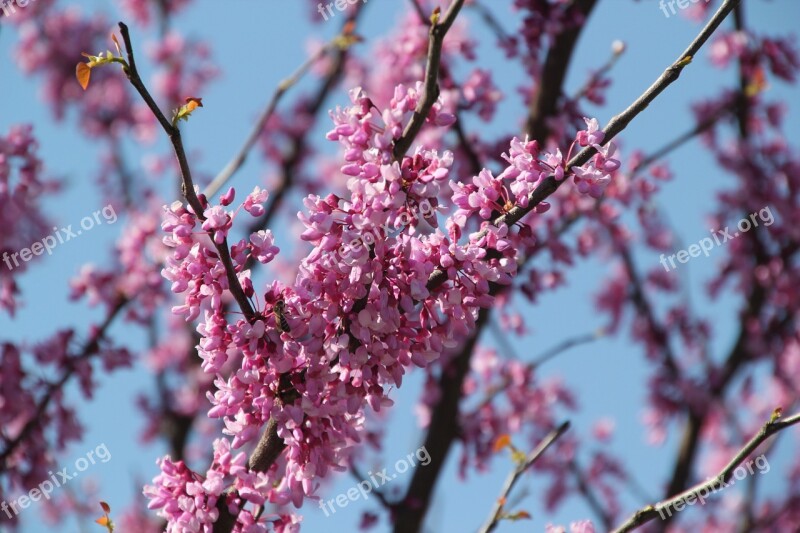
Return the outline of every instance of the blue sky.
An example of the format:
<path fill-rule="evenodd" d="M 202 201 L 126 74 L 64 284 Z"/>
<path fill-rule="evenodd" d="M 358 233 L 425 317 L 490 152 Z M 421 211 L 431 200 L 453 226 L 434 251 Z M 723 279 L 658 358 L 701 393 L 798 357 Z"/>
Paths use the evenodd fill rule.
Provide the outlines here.
<path fill-rule="evenodd" d="M 308 36 L 327 39 L 339 29 L 338 20 L 311 26 L 306 1 L 235 2 L 197 2 L 173 22 L 182 32 L 209 39 L 224 75 L 203 95 L 205 107 L 184 130 L 187 147 L 204 151 L 195 171 L 211 175 L 224 165 L 248 133 L 252 121 L 278 82 L 304 60 Z M 647 368 L 640 349 L 622 336 L 575 348 L 542 367 L 540 377 L 560 376 L 577 391 L 581 410 L 573 419 L 573 431 L 586 436 L 597 417 L 613 417 L 617 426 L 611 449 L 619 453 L 640 483 L 656 495 L 675 455 L 676 427 L 665 445 L 657 449 L 646 445 L 641 417 L 646 392 L 642 382 Z M 699 26 L 677 15 L 666 19 L 655 1 L 606 0 L 601 2 L 582 37 L 566 85 L 574 90 L 589 70 L 606 62 L 612 41 L 622 39 L 629 48 L 615 67 L 607 105 L 596 113 L 602 125 L 629 104 L 672 62 L 698 32 Z M 0 28 L 0 73 L 4 98 L 0 99 L 0 131 L 5 133 L 13 123 L 33 123 L 48 170 L 69 180 L 67 190 L 47 204 L 57 224 L 73 224 L 103 205 L 93 186 L 97 165 L 91 140 L 75 134 L 74 115 L 56 124 L 39 97 L 37 79 L 24 78 L 12 64 L 11 54 L 16 32 Z M 147 481 L 157 472 L 155 460 L 164 450 L 157 446 L 143 447 L 138 439 L 142 421 L 133 405 L 134 395 L 151 387 L 152 379 L 141 364 L 103 379 L 92 402 L 83 404 L 79 412 L 87 430 L 85 442 L 72 446 L 59 464 L 67 465 L 104 442 L 113 459 L 90 468 L 82 478 L 95 477 L 105 499 L 121 509 L 135 493 L 134 476 Z M 80 333 L 103 316 L 99 310 L 67 302 L 68 281 L 86 261 L 104 264 L 110 260 L 109 248 L 125 223 L 122 217 L 116 224 L 99 227 L 33 265 L 21 282 L 26 305 L 14 322 L 0 314 L 0 339 L 34 342 L 60 327 L 75 327 Z M 536 308 L 521 302 L 532 333 L 523 339 L 511 338 L 516 351 L 527 359 L 566 339 L 602 326 L 592 302 L 598 283 L 608 271 L 605 262 L 594 260 L 571 271 L 568 288 L 543 297 Z M 688 104 L 735 84 L 735 72 L 711 70 L 705 51 L 698 60 L 621 135 L 623 149 L 651 151 L 693 126 Z M 669 156 L 676 177 L 659 199 L 684 242 L 695 242 L 709 233 L 704 216 L 712 205 L 713 191 L 728 183 L 703 147 L 695 141 Z M 472 532 L 484 521 L 512 464 L 499 458 L 489 474 L 473 475 L 464 483 L 457 480 L 454 453 L 439 483 L 428 523 L 431 532 Z M 421 373 L 415 371 L 393 397 L 397 407 L 391 411 L 382 466 L 391 466 L 421 445 L 413 408 L 421 387 Z M 714 271 L 715 259 L 699 258 L 680 268 L 690 279 L 695 301 L 720 330 L 714 343 L 720 355 L 729 344 L 739 303 L 727 299 L 709 305 L 702 290 L 702 280 Z M 789 0 L 747 2 L 747 22 L 761 33 L 786 35 L 800 18 L 800 3 Z M 363 509 L 376 509 L 374 500 L 353 503 L 328 518 L 311 501 L 303 508 L 305 531 L 354 530 Z M 545 517 L 537 500 L 544 481 L 528 477 L 524 483 L 532 492 L 523 505 L 533 513 L 533 530 L 540 530 L 547 521 L 562 523 L 593 516 L 582 501 L 570 500 L 554 518 Z M 397 0 L 371 0 L 359 30 L 369 42 L 390 32 L 401 3 Z M 496 67 L 495 79 L 504 87 L 513 88 L 521 82 L 521 70 L 490 48 L 481 50 L 476 64 Z M 789 102 L 791 137 L 798 135 L 798 94 L 776 83 L 769 97 Z M 495 124 L 519 126 L 519 97 L 510 89 Z M 256 183 L 261 175 L 258 158 L 252 158 L 236 180 L 239 187 Z M 84 12 L 103 11 L 114 22 L 121 17 L 111 2 L 81 1 Z M 134 348 L 144 346 L 140 333 L 124 326 L 111 332 Z M 23 532 L 44 531 L 34 506 L 23 514 Z M 323 493 L 330 499 L 355 483 L 344 475 Z M 484 25 L 468 10 L 471 31 L 480 37 L 488 35 Z M 759 480 L 767 490 L 778 490 L 782 479 L 775 473 Z M 512 12 L 499 8 L 495 14 L 509 28 L 515 25 Z M 348 102 L 344 87 L 332 95 L 328 107 Z M 503 532 L 530 531 L 530 523 L 502 525 Z M 135 145 L 127 145 L 127 159 L 138 162 L 143 152 Z M 659 261 L 653 255 L 636 255 L 641 269 Z M 412 478 L 410 472 L 391 482 L 399 489 Z M 71 521 L 55 531 L 75 531 L 78 526 Z M 642 503 L 625 496 L 626 510 Z M 142 47 L 144 38 L 134 29 L 135 42 Z M 318 134 L 322 134 L 329 124 L 323 119 Z M 375 531 L 388 531 L 385 521 Z"/>

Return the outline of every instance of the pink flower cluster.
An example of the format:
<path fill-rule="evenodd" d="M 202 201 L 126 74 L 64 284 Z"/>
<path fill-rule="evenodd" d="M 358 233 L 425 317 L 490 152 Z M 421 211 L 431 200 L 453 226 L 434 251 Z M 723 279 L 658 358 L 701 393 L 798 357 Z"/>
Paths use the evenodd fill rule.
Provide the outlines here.
<path fill-rule="evenodd" d="M 419 100 L 419 88 L 397 87 L 388 109 L 379 110 L 361 88 L 351 91 L 352 106 L 332 113 L 334 128 L 327 137 L 341 144 L 349 198 L 308 196 L 300 218 L 306 227 L 303 238 L 315 246 L 303 262 L 294 288 L 274 283 L 257 295 L 243 266 L 251 255 L 267 261 L 276 254 L 269 232 L 255 234 L 230 247 L 235 269 L 246 295 L 257 302 L 255 318 L 232 322 L 223 312 L 229 283 L 212 241 L 219 245 L 228 235 L 236 214 L 225 208 L 234 200 L 231 190 L 213 207 L 201 196 L 203 219 L 179 201 L 164 209 L 165 244 L 173 250 L 163 274 L 186 300 L 173 310 L 191 320 L 202 317 L 198 328 L 203 369 L 216 377 L 209 416 L 223 418 L 232 450 L 257 440 L 268 419 L 274 420 L 286 445 L 285 464 L 257 478 L 245 479 L 231 463 L 216 461 L 202 480 L 167 461 L 162 462 L 162 474 L 147 491 L 172 528 L 177 522 L 193 531 L 178 502 L 186 494 L 195 498 L 197 508 L 209 509 L 219 493 L 206 480 L 230 478 L 240 498 L 257 505 L 264 501 L 299 506 L 305 497 L 314 497 L 320 481 L 331 469 L 339 470 L 349 448 L 359 441 L 366 404 L 376 411 L 393 403 L 386 392 L 390 386 L 400 386 L 409 366 L 426 367 L 459 338 L 472 330 L 478 307 L 490 305 L 489 282 L 508 283 L 517 270 L 510 228 L 488 226 L 485 235 L 472 235 L 466 243 L 459 243 L 460 229 L 449 223 L 449 236 L 438 230 L 425 234 L 415 232 L 414 222 L 342 260 L 330 261 L 330 255 L 356 235 L 397 221 L 424 201 L 439 205 L 453 155 L 420 148 L 396 162 L 392 151 Z M 508 156 L 509 167 L 500 178 L 526 185 L 513 187 L 523 203 L 546 168 L 526 146 L 515 140 Z M 427 118 L 428 127 L 448 126 L 454 119 L 436 102 Z M 427 289 L 428 278 L 436 268 L 445 270 L 448 282 L 434 292 Z M 258 189 L 242 205 L 254 216 L 266 196 Z M 226 377 L 220 372 L 233 353 L 242 353 L 241 368 Z M 596 143 L 601 138 L 591 122 L 576 142 Z M 587 174 L 608 162 L 601 155 L 581 169 Z M 492 188 L 475 189 L 479 202 L 488 201 Z M 289 328 L 282 328 L 274 306 L 283 301 L 283 317 Z M 256 527 L 241 518 L 238 527 Z"/>
<path fill-rule="evenodd" d="M 18 125 L 11 128 L 7 135 L 0 135 L 0 203 L 3 207 L 0 211 L 0 226 L 3 230 L 0 234 L 0 308 L 13 315 L 19 303 L 18 296 L 19 290 L 14 278 L 26 269 L 27 263 L 21 262 L 18 267 L 9 261 L 7 257 L 50 233 L 52 225 L 43 212 L 41 202 L 44 197 L 57 191 L 59 187 L 58 182 L 44 179 L 43 174 L 43 166 L 37 154 L 38 144 L 33 135 L 31 126 Z"/>
<path fill-rule="evenodd" d="M 155 11 L 162 24 L 165 24 L 165 19 L 178 13 L 190 3 L 190 0 L 166 0 L 160 1 L 157 5 L 147 0 L 120 0 L 121 7 L 127 15 L 131 17 L 143 26 L 149 25 L 155 17 L 153 11 Z"/>
<path fill-rule="evenodd" d="M 58 331 L 52 337 L 32 346 L 18 345 L 8 342 L 0 343 L 0 368 L 3 378 L 0 382 L 0 424 L 4 428 L 0 440 L 0 451 L 3 455 L 5 481 L 0 492 L 0 499 L 8 501 L 11 494 L 28 491 L 50 476 L 48 470 L 54 468 L 55 453 L 64 451 L 71 442 L 79 441 L 83 435 L 83 428 L 78 419 L 75 407 L 68 402 L 60 385 L 73 377 L 77 378 L 80 392 L 84 398 L 92 398 L 96 384 L 93 359 L 100 359 L 105 371 L 110 372 L 121 367 L 130 367 L 132 358 L 129 351 L 100 336 L 95 326 L 90 334 L 94 340 L 80 353 L 75 353 L 75 332 L 71 330 Z"/>

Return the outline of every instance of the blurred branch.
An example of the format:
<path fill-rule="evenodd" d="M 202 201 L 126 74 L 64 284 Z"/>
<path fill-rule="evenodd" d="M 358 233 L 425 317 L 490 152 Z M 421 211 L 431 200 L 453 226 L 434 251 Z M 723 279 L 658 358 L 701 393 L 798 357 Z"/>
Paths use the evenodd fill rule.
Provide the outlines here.
<path fill-rule="evenodd" d="M 607 511 L 605 511 L 596 494 L 592 490 L 581 469 L 574 458 L 569 464 L 570 471 L 575 478 L 578 490 L 603 526 L 604 530 L 609 531 L 613 525 L 612 518 Z"/>
<path fill-rule="evenodd" d="M 526 369 L 531 370 L 535 369 L 542 364 L 573 347 L 595 341 L 605 333 L 601 329 L 597 332 L 583 335 L 568 339 L 553 347 L 536 357 L 526 365 Z M 500 384 L 490 388 L 483 399 L 471 413 L 473 415 L 477 414 L 480 410 L 489 405 L 497 395 L 504 391 L 512 382 L 512 376 L 507 376 L 502 379 Z M 493 321 L 490 321 L 490 328 L 496 327 Z M 519 358 L 512 351 L 512 356 L 517 359 Z M 497 338 L 504 338 L 502 335 Z"/>
<path fill-rule="evenodd" d="M 752 438 L 744 446 L 720 472 L 717 476 L 705 482 L 700 483 L 677 495 L 657 503 L 640 509 L 618 528 L 613 533 L 624 533 L 631 531 L 661 515 L 666 511 L 671 515 L 670 507 L 677 510 L 674 505 L 696 498 L 702 493 L 703 500 L 711 493 L 716 490 L 715 486 L 719 485 L 724 486 L 731 478 L 735 469 L 768 438 L 782 430 L 800 422 L 800 413 L 784 419 L 779 417 L 764 424 L 759 433 Z"/>
<path fill-rule="evenodd" d="M 252 233 L 268 228 L 271 222 L 281 206 L 286 195 L 294 184 L 298 168 L 304 159 L 308 136 L 311 132 L 310 126 L 299 134 L 293 137 L 289 149 L 281 164 L 282 180 L 272 192 L 271 198 L 264 214 L 250 225 L 247 232 Z M 330 94 L 342 76 L 348 55 L 348 48 L 338 47 L 327 73 L 305 112 L 310 117 L 316 117 L 323 107 Z M 343 25 L 342 34 L 348 26 L 354 24 L 362 12 L 364 4 L 357 4 L 347 17 Z M 255 263 L 251 256 L 245 268 L 251 268 Z"/>
<path fill-rule="evenodd" d="M 477 0 L 476 0 L 467 6 L 470 7 L 479 13 L 481 17 L 486 23 L 495 33 L 500 40 L 506 42 L 511 42 L 513 38 L 506 32 L 502 26 L 489 9 Z"/>
<path fill-rule="evenodd" d="M 570 425 L 569 421 L 566 421 L 547 435 L 529 454 L 524 460 L 517 464 L 515 468 L 508 476 L 501 491 L 501 495 L 496 501 L 488 520 L 479 531 L 481 533 L 490 533 L 496 528 L 499 522 L 503 517 L 504 506 L 511 491 L 519 480 L 522 474 L 535 463 L 544 452 L 562 435 L 567 431 Z"/>
<path fill-rule="evenodd" d="M 242 166 L 247 158 L 248 154 L 257 141 L 269 120 L 273 115 L 281 99 L 304 75 L 316 62 L 335 49 L 341 49 L 344 37 L 340 34 L 310 57 L 287 78 L 283 79 L 278 85 L 241 148 L 206 188 L 204 194 L 209 198 L 215 195 L 223 186 Z"/>
<path fill-rule="evenodd" d="M 670 339 L 667 331 L 657 319 L 652 303 L 647 297 L 642 280 L 635 266 L 631 252 L 624 244 L 617 245 L 617 251 L 621 258 L 630 283 L 630 298 L 637 310 L 644 319 L 656 343 L 661 347 L 663 354 L 663 361 L 673 378 L 677 378 L 679 374 L 679 368 L 676 362 L 677 358 L 671 346 Z M 615 240 L 614 235 L 610 235 L 611 240 Z"/>
<path fill-rule="evenodd" d="M 630 172 L 632 174 L 641 172 L 699 134 L 704 133 L 732 111 L 732 107 L 722 107 L 718 112 L 698 123 L 690 130 L 682 134 L 655 151 L 646 156 L 633 167 Z"/>
<path fill-rule="evenodd" d="M 133 180 L 129 169 L 124 160 L 123 150 L 118 138 L 114 135 L 109 136 L 109 147 L 113 165 L 116 169 L 118 175 L 123 196 L 123 201 L 125 208 L 129 210 L 133 206 L 132 189 Z"/>
<path fill-rule="evenodd" d="M 386 509 L 390 511 L 392 510 L 395 504 L 389 501 L 385 494 L 381 491 L 374 487 L 373 487 L 370 494 L 375 496 L 380 502 L 382 506 Z M 369 479 L 361 474 L 355 465 L 351 465 L 349 470 L 352 476 L 356 481 L 361 482 Z"/>
<path fill-rule="evenodd" d="M 410 2 L 417 13 L 419 17 L 421 22 L 429 26 L 431 25 L 431 21 L 429 17 L 425 13 L 423 8 L 419 2 L 419 0 L 410 0 Z"/>
<path fill-rule="evenodd" d="M 535 92 L 530 101 L 526 132 L 531 139 L 539 141 L 543 146 L 550 134 L 550 129 L 547 123 L 548 119 L 556 114 L 559 100 L 562 94 L 567 70 L 576 45 L 584 24 L 573 24 L 573 25 L 558 34 L 549 50 L 542 69 L 542 81 L 535 86 Z M 596 4 L 596 0 L 575 0 L 572 6 L 577 14 L 581 15 L 585 20 L 590 14 Z"/>
<path fill-rule="evenodd" d="M 110 309 L 106 318 L 99 326 L 91 328 L 93 332 L 90 338 L 80 353 L 67 361 L 62 376 L 55 382 L 49 385 L 45 393 L 36 406 L 35 413 L 24 425 L 15 438 L 9 441 L 0 456 L 0 472 L 7 471 L 9 460 L 14 451 L 29 437 L 31 433 L 44 419 L 44 415 L 53 397 L 61 391 L 65 385 L 72 377 L 78 369 L 78 363 L 90 358 L 99 352 L 99 344 L 114 321 L 130 300 L 121 295 Z"/>

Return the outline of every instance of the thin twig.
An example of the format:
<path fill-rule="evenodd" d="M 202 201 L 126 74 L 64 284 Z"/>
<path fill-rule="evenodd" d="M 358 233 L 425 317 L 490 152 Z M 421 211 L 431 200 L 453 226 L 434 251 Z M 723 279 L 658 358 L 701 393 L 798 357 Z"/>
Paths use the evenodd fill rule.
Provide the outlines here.
<path fill-rule="evenodd" d="M 598 330 L 597 332 L 583 335 L 568 339 L 547 350 L 527 364 L 526 369 L 530 371 L 537 368 L 542 364 L 573 347 L 595 341 L 604 335 L 604 330 Z M 504 391 L 512 384 L 513 379 L 510 375 L 503 378 L 499 384 L 490 388 L 484 397 L 474 410 L 467 416 L 474 416 L 480 411 L 491 403 L 497 395 Z M 490 328 L 497 328 L 493 321 L 490 324 Z M 512 351 L 512 356 L 519 359 Z M 504 338 L 501 334 L 498 338 Z"/>
<path fill-rule="evenodd" d="M 642 159 L 631 170 L 631 174 L 637 173 L 641 172 L 688 141 L 699 134 L 704 132 L 712 127 L 721 119 L 728 115 L 732 110 L 732 106 L 724 106 L 709 117 L 698 123 L 690 130 L 682 134 Z"/>
<path fill-rule="evenodd" d="M 479 531 L 482 533 L 489 533 L 494 530 L 499 522 L 503 517 L 504 504 L 507 500 L 510 493 L 513 488 L 519 480 L 522 474 L 535 463 L 538 459 L 560 436 L 566 432 L 570 425 L 570 421 L 566 421 L 558 427 L 550 432 L 529 454 L 524 461 L 520 462 L 510 474 L 506 480 L 502 489 L 501 495 L 496 501 L 493 509 L 488 520 Z"/>
<path fill-rule="evenodd" d="M 123 70 L 131 83 L 146 103 L 170 139 L 180 168 L 183 195 L 200 221 L 205 220 L 203 205 L 197 195 L 182 140 L 180 130 L 177 125 L 173 125 L 166 117 L 155 102 L 143 82 L 137 69 L 128 28 L 124 23 L 120 22 L 119 27 L 126 49 L 128 64 Z M 242 288 L 230 255 L 227 239 L 223 239 L 222 243 L 218 244 L 212 240 L 219 256 L 220 261 L 224 267 L 230 291 L 240 308 L 246 319 L 251 322 L 255 321 L 256 315 Z"/>
<path fill-rule="evenodd" d="M 338 48 L 342 36 L 337 36 L 334 40 L 327 44 L 310 57 L 287 78 L 283 79 L 278 85 L 265 108 L 260 115 L 249 135 L 240 149 L 205 189 L 204 194 L 209 198 L 215 195 L 224 185 L 244 164 L 250 151 L 263 131 L 267 123 L 274 113 L 281 99 L 304 75 L 313 65 L 332 50 Z"/>
<path fill-rule="evenodd" d="M 400 139 L 396 140 L 393 152 L 396 160 L 401 160 L 407 152 L 426 120 L 431 109 L 439 96 L 439 87 L 438 83 L 441 55 L 444 39 L 464 3 L 464 0 L 454 0 L 441 20 L 431 25 L 429 35 L 429 43 L 423 92 L 412 118 L 407 125 Z"/>
<path fill-rule="evenodd" d="M 633 530 L 667 512 L 671 515 L 670 507 L 674 509 L 674 505 L 694 499 L 702 492 L 704 498 L 714 490 L 717 485 L 723 485 L 730 480 L 736 468 L 769 437 L 784 429 L 800 422 L 800 412 L 787 418 L 768 421 L 761 429 L 758 434 L 751 438 L 745 445 L 720 472 L 717 476 L 699 484 L 679 494 L 657 503 L 643 508 L 636 512 L 624 523 L 613 532 L 616 533 L 625 533 Z"/>
<path fill-rule="evenodd" d="M 500 40 L 504 42 L 511 42 L 513 39 L 504 29 L 492 12 L 481 3 L 476 1 L 468 5 L 477 11 L 486 23 L 495 33 Z"/>
<path fill-rule="evenodd" d="M 395 505 L 394 503 L 390 502 L 384 493 L 376 488 L 373 487 L 370 494 L 375 496 L 380 502 L 385 509 L 391 511 Z M 351 465 L 349 470 L 352 476 L 356 481 L 361 482 L 368 479 L 368 478 L 362 475 L 355 465 Z"/>
<path fill-rule="evenodd" d="M 672 65 L 668 67 L 650 87 L 626 109 L 610 121 L 603 130 L 605 137 L 601 145 L 605 145 L 617 135 L 659 95 L 670 85 L 677 80 L 681 72 L 730 12 L 741 0 L 726 0 L 701 32 Z M 518 204 L 506 213 L 493 221 L 492 226 L 498 227 L 504 224 L 510 227 L 521 219 L 557 190 L 566 180 L 560 182 L 550 175 L 529 195 L 527 207 L 523 207 Z M 584 165 L 596 152 L 595 147 L 586 147 L 566 164 L 566 168 Z M 428 278 L 427 289 L 431 291 L 447 281 L 447 272 L 438 267 Z M 478 240 L 489 233 L 489 227 L 478 233 Z"/>
<path fill-rule="evenodd" d="M 79 363 L 85 361 L 99 352 L 99 344 L 117 316 L 131 300 L 121 296 L 110 309 L 108 316 L 94 331 L 91 337 L 78 355 L 68 359 L 62 376 L 55 382 L 50 384 L 37 405 L 35 412 L 12 441 L 10 440 L 0 456 L 0 472 L 7 471 L 9 459 L 19 445 L 23 443 L 34 429 L 43 421 L 46 410 L 56 393 L 63 389 L 64 385 L 69 381 L 78 369 Z"/>
<path fill-rule="evenodd" d="M 426 16 L 424 10 L 418 0 L 410 0 L 411 3 L 418 15 L 420 19 L 420 21 L 429 26 L 431 25 L 430 18 Z"/>
<path fill-rule="evenodd" d="M 592 489 L 579 465 L 574 458 L 568 465 L 571 472 L 575 479 L 579 493 L 583 496 L 589 506 L 602 524 L 607 532 L 612 526 L 612 519 L 602 505 L 596 493 Z"/>

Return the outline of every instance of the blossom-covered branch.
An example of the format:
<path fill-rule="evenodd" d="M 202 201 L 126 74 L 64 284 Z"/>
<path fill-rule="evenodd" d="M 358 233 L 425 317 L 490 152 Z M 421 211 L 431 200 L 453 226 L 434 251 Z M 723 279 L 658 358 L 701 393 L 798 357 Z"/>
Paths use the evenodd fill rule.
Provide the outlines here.
<path fill-rule="evenodd" d="M 148 106 L 168 136 L 173 146 L 180 170 L 182 182 L 181 189 L 194 214 L 202 221 L 206 220 L 205 214 L 207 203 L 205 196 L 199 196 L 195 188 L 183 143 L 179 127 L 167 119 L 150 94 L 139 75 L 136 65 L 128 27 L 120 21 L 119 26 L 125 46 L 128 61 L 127 66 L 123 68 L 129 80 Z M 243 290 L 232 262 L 226 237 L 219 242 L 213 241 L 225 270 L 229 289 L 245 317 L 249 320 L 255 320 L 255 313 Z"/>

